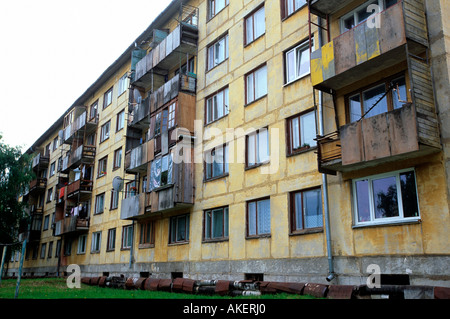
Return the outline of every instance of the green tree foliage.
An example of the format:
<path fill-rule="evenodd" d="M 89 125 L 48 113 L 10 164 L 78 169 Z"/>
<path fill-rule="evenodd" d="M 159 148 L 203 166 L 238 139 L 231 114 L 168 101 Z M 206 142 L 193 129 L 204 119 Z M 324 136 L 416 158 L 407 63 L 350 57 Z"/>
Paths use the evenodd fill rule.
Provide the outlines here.
<path fill-rule="evenodd" d="M 29 154 L 22 154 L 21 147 L 12 147 L 2 142 L 2 137 L 0 134 L 0 244 L 8 244 L 12 243 L 16 240 L 17 230 L 20 221 L 26 218 L 24 208 L 27 205 L 18 199 L 27 189 L 30 182 L 34 177 L 30 164 L 31 158 Z"/>

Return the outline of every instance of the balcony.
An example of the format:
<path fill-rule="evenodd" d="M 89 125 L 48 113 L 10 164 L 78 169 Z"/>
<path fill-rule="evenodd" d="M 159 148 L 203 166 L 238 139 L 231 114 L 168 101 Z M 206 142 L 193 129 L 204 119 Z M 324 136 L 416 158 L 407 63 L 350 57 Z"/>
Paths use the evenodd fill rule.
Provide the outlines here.
<path fill-rule="evenodd" d="M 55 223 L 54 236 L 59 236 L 67 234 L 79 233 L 83 233 L 88 231 L 89 229 L 89 219 L 83 219 L 78 216 L 70 216 L 58 221 Z"/>
<path fill-rule="evenodd" d="M 437 123 L 432 121 L 417 104 L 409 103 L 398 109 L 342 126 L 338 132 L 318 137 L 318 156 L 319 172 L 335 175 L 337 171 L 345 172 L 357 170 L 376 165 L 400 160 L 416 158 L 437 152 L 441 149 Z"/>
<path fill-rule="evenodd" d="M 47 168 L 49 164 L 49 156 L 44 156 L 43 154 L 39 153 L 33 158 L 32 163 L 32 168 L 34 171 L 38 171 Z"/>
<path fill-rule="evenodd" d="M 94 162 L 96 152 L 96 148 L 95 146 L 85 145 L 81 145 L 72 152 L 70 158 L 70 166 L 71 168 L 76 167 L 83 163 L 90 163 Z"/>
<path fill-rule="evenodd" d="M 29 194 L 32 195 L 36 193 L 44 193 L 47 185 L 47 179 L 45 178 L 36 178 L 30 182 L 29 190 Z"/>
<path fill-rule="evenodd" d="M 126 172 L 134 174 L 139 173 L 143 173 L 147 172 L 148 159 L 148 155 L 147 148 L 148 143 L 152 143 L 153 141 L 144 143 L 133 149 L 126 154 L 125 159 L 125 168 Z"/>
<path fill-rule="evenodd" d="M 352 29 L 344 33 L 311 54 L 311 75 L 312 85 L 316 88 L 327 92 L 336 91 L 344 87 L 357 82 L 380 71 L 380 64 L 385 70 L 407 59 L 408 54 L 421 55 L 428 46 L 427 26 L 424 8 L 423 0 L 404 0 L 377 14 L 380 20 L 381 28 L 371 27 L 367 22 L 363 22 Z M 327 1 L 316 0 L 311 2 L 311 12 L 318 14 L 332 14 L 337 8 L 341 8 L 350 1 Z"/>
<path fill-rule="evenodd" d="M 161 81 L 160 79 L 156 79 L 152 76 L 155 74 L 166 76 L 173 67 L 180 64 L 180 60 L 185 59 L 188 55 L 193 56 L 197 54 L 198 29 L 196 24 L 194 22 L 193 24 L 182 22 L 158 44 L 143 58 L 136 64 L 135 80 L 133 84 L 140 87 L 149 88 L 153 86 L 158 87 L 164 83 L 155 83 L 155 79 Z"/>
<path fill-rule="evenodd" d="M 121 211 L 121 220 L 130 220 L 137 219 L 143 217 L 150 211 L 151 203 L 151 198 L 150 193 L 142 193 L 135 196 L 130 196 L 122 200 Z"/>
<path fill-rule="evenodd" d="M 98 115 L 93 117 L 92 119 L 88 119 L 88 112 L 84 111 L 71 123 L 64 129 L 63 138 L 65 144 L 72 144 L 73 140 L 77 138 L 82 138 L 91 134 L 96 130 L 98 122 Z"/>
<path fill-rule="evenodd" d="M 89 180 L 84 180 L 80 179 L 76 181 L 75 181 L 68 185 L 66 190 L 67 192 L 67 198 L 72 198 L 76 196 L 77 201 L 82 202 L 91 198 L 93 187 L 93 181 Z"/>

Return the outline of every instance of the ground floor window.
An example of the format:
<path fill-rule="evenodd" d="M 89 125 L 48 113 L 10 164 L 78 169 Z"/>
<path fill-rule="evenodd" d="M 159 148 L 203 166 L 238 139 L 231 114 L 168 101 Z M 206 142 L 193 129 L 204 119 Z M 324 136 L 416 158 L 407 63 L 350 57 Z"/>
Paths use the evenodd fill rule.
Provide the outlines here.
<path fill-rule="evenodd" d="M 190 215 L 188 214 L 186 215 L 176 216 L 171 218 L 170 221 L 170 227 L 169 244 L 176 243 L 181 243 L 188 242 L 189 240 L 189 219 Z"/>
<path fill-rule="evenodd" d="M 205 241 L 210 240 L 214 240 L 227 239 L 229 231 L 228 230 L 228 207 L 223 207 L 219 208 L 216 208 L 204 211 L 204 230 L 203 234 L 204 234 L 203 238 Z"/>
<path fill-rule="evenodd" d="M 310 190 L 299 191 L 291 193 L 291 232 L 301 231 L 306 229 L 319 228 L 323 227 L 322 201 L 321 188 L 308 189 Z"/>
<path fill-rule="evenodd" d="M 413 169 L 409 169 L 371 176 L 353 180 L 353 193 L 355 212 L 355 218 L 356 224 L 363 224 L 384 223 L 394 221 L 401 221 L 405 220 L 418 219 L 420 215 L 419 210 L 415 171 Z"/>
<path fill-rule="evenodd" d="M 256 236 L 270 234 L 271 230 L 270 215 L 270 198 L 264 198 L 247 202 L 247 237 Z"/>

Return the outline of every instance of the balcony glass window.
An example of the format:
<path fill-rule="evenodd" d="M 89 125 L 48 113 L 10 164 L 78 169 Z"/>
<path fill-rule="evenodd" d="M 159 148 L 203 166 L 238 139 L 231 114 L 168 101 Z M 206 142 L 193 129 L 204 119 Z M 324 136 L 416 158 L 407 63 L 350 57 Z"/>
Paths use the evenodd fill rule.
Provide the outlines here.
<path fill-rule="evenodd" d="M 175 127 L 176 102 L 170 104 L 168 108 L 168 129 Z"/>
<path fill-rule="evenodd" d="M 172 153 L 169 154 L 164 156 L 156 159 L 152 162 L 151 166 L 150 185 L 149 184 L 150 190 L 152 190 L 165 185 L 172 184 L 172 175 L 173 157 Z"/>
<path fill-rule="evenodd" d="M 261 36 L 265 33 L 265 10 L 264 6 L 263 6 L 249 16 L 245 18 L 245 44 L 249 44 Z"/>
<path fill-rule="evenodd" d="M 247 164 L 247 168 L 255 166 L 268 162 L 270 158 L 269 149 L 269 135 L 267 127 L 259 130 L 254 133 L 247 135 L 247 156 L 246 160 Z"/>
<path fill-rule="evenodd" d="M 344 15 L 341 19 L 340 25 L 341 33 L 343 33 L 353 28 L 359 24 L 365 21 L 372 15 L 380 12 L 396 4 L 399 0 L 370 0 L 348 13 Z M 377 5 L 378 9 L 375 11 L 371 8 L 368 7 L 372 5 Z"/>
<path fill-rule="evenodd" d="M 222 90 L 221 90 L 206 100 L 206 125 L 214 121 L 219 119 L 228 114 L 229 110 L 229 91 L 228 87 Z"/>
<path fill-rule="evenodd" d="M 213 68 L 224 61 L 228 58 L 228 34 L 227 34 L 208 47 L 208 70 L 212 69 Z"/>
<path fill-rule="evenodd" d="M 248 104 L 266 95 L 267 95 L 267 66 L 265 65 L 257 69 L 246 75 L 245 79 L 246 91 L 246 104 Z"/>
<path fill-rule="evenodd" d="M 205 157 L 205 178 L 206 180 L 224 176 L 228 173 L 228 145 L 222 145 L 224 146 L 217 147 L 210 151 L 206 152 Z"/>
<path fill-rule="evenodd" d="M 270 199 L 261 199 L 247 202 L 247 236 L 255 236 L 267 234 L 270 234 L 271 229 L 270 216 Z"/>
<path fill-rule="evenodd" d="M 358 179 L 353 181 L 353 194 L 355 202 L 356 223 L 361 225 L 377 223 L 384 223 L 394 221 L 402 221 L 410 219 L 419 219 L 419 209 L 415 174 L 414 170 L 404 170 L 400 171 L 377 175 Z"/>
<path fill-rule="evenodd" d="M 300 78 L 310 73 L 310 63 L 309 42 L 305 42 L 290 50 L 285 53 L 286 75 L 286 84 Z"/>
<path fill-rule="evenodd" d="M 229 4 L 229 0 L 208 0 L 208 18 L 210 19 L 214 17 L 216 15 L 222 10 Z"/>
<path fill-rule="evenodd" d="M 227 239 L 229 231 L 228 228 L 228 207 L 223 207 L 204 211 L 204 232 L 203 240 L 214 240 Z"/>
<path fill-rule="evenodd" d="M 177 243 L 181 243 L 188 242 L 189 240 L 189 220 L 190 215 L 183 215 L 181 216 L 176 216 L 171 218 L 170 221 L 170 229 L 169 242 L 170 244 Z"/>

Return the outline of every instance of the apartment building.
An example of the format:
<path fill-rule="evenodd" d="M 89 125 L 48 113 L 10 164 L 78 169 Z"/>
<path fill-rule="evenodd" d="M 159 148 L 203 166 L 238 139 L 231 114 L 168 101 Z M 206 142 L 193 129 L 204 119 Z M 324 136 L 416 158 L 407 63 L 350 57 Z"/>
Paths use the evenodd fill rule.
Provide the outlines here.
<path fill-rule="evenodd" d="M 25 198 L 30 205 L 33 221 L 24 269 L 25 274 L 62 273 L 69 264 L 78 264 L 85 275 L 151 276 L 156 278 L 243 279 L 364 284 L 373 264 L 379 267 L 384 283 L 448 285 L 449 176 L 448 161 L 448 26 L 440 14 L 449 9 L 444 1 L 406 0 L 347 1 L 247 0 L 173 1 L 123 55 L 95 82 L 33 146 L 33 167 L 37 176 Z M 9 273 L 17 272 L 17 261 L 9 264 Z"/>

